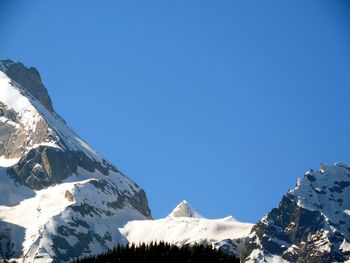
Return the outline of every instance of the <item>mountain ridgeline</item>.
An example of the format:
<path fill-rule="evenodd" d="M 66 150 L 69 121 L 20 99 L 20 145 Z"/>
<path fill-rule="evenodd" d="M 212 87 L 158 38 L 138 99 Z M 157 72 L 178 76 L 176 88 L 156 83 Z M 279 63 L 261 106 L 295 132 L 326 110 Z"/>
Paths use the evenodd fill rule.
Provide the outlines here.
<path fill-rule="evenodd" d="M 151 219 L 151 214 L 145 193 L 138 185 L 124 175 L 112 164 L 106 160 L 75 133 L 55 111 L 50 98 L 37 70 L 9 60 L 0 61 L 0 220 L 0 259 L 28 262 L 67 262 L 78 256 L 100 253 L 118 244 L 127 244 L 125 239 L 116 228 L 133 219 Z"/>
<path fill-rule="evenodd" d="M 208 219 L 203 216 L 186 201 L 184 200 L 165 218 L 154 220 L 136 220 L 129 222 L 119 230 L 130 243 L 138 244 L 143 243 L 150 244 L 156 241 L 160 241 L 181 246 L 189 246 L 199 244 L 207 245 L 218 249 L 227 254 L 232 256 L 239 257 L 243 248 L 244 241 L 250 232 L 253 225 L 248 223 L 239 222 L 231 216 L 219 219 Z"/>
<path fill-rule="evenodd" d="M 140 255 L 142 249 L 152 257 L 160 252 L 154 242 L 161 242 L 165 256 L 196 253 L 204 247 L 216 249 L 232 258 L 239 257 L 241 262 L 296 262 L 301 263 L 350 262 L 350 166 L 342 163 L 321 166 L 319 170 L 310 170 L 297 182 L 296 187 L 285 194 L 280 203 L 254 225 L 237 221 L 232 216 L 220 219 L 208 219 L 203 216 L 187 202 L 183 201 L 165 218 L 153 220 L 145 192 L 135 183 L 104 158 L 72 130 L 55 110 L 51 99 L 37 69 L 9 60 L 1 60 L 0 65 L 0 262 L 45 263 L 68 262 L 80 258 L 91 260 L 116 257 L 115 251 L 119 245 L 119 253 Z M 145 243 L 143 247 L 129 249 L 126 245 L 132 243 Z M 195 253 L 190 247 L 199 249 Z"/>
<path fill-rule="evenodd" d="M 273 262 L 273 260 L 280 260 L 277 262 L 311 262 L 315 263 L 332 262 L 348 262 L 350 259 L 350 166 L 342 163 L 337 163 L 334 165 L 322 165 L 319 171 L 310 170 L 305 174 L 303 178 L 299 179 L 295 188 L 287 192 L 283 197 L 278 207 L 273 209 L 256 224 L 252 228 L 251 233 L 246 240 L 243 253 L 241 255 L 243 262 Z"/>

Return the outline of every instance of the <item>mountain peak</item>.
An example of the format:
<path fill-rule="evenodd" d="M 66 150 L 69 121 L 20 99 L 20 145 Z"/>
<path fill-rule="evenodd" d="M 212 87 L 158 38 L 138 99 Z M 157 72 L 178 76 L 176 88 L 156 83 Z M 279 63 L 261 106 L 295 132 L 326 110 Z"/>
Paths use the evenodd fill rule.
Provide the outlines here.
<path fill-rule="evenodd" d="M 319 170 L 308 170 L 303 177 L 298 179 L 296 187 L 285 194 L 277 207 L 273 209 L 254 226 L 252 231 L 245 243 L 245 251 L 242 257 L 244 262 L 261 262 L 273 258 L 277 262 L 348 262 L 350 253 L 350 214 L 349 209 L 350 205 L 349 201 L 350 191 L 350 166 L 342 163 L 337 163 L 333 165 L 321 164 Z"/>
<path fill-rule="evenodd" d="M 178 204 L 172 211 L 168 216 L 169 217 L 182 217 L 199 218 L 205 218 L 197 211 L 198 210 L 194 208 L 185 200 L 184 200 Z"/>
<path fill-rule="evenodd" d="M 240 222 L 234 219 L 230 216 L 225 218 L 215 219 L 210 219 L 204 218 L 184 200 L 165 218 L 153 220 L 140 220 L 130 221 L 121 228 L 117 228 L 126 238 L 130 244 L 146 244 L 163 242 L 179 246 L 185 246 L 199 244 L 210 245 L 220 250 L 225 253 L 239 257 L 242 252 L 244 241 L 248 236 L 251 231 L 253 224 Z"/>
<path fill-rule="evenodd" d="M 119 232 L 112 230 L 131 220 L 143 220 L 152 218 L 145 192 L 134 182 L 119 171 L 69 127 L 59 115 L 53 110 L 51 101 L 36 69 L 10 60 L 2 60 L 0 64 L 0 219 L 0 262 L 37 262 L 39 257 L 41 262 L 70 262 L 79 255 L 98 254 L 119 244 L 125 244 L 126 240 Z"/>
<path fill-rule="evenodd" d="M 38 71 L 35 67 L 28 67 L 21 63 L 12 61 L 12 60 L 7 59 L 5 60 L 0 60 L 0 71 L 2 71 L 9 77 L 14 81 L 21 85 L 22 89 L 28 92 L 35 98 L 52 113 L 54 111 L 51 99 L 46 88 L 42 82 L 40 75 Z"/>

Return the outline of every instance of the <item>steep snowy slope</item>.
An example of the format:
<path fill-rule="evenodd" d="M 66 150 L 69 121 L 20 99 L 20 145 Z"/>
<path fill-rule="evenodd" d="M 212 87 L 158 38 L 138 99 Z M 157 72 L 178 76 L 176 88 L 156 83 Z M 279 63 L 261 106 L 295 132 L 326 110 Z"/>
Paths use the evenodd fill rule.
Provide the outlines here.
<path fill-rule="evenodd" d="M 278 207 L 273 209 L 254 226 L 248 240 L 245 242 L 245 249 L 242 258 L 247 262 L 340 262 L 349 261 L 350 251 L 350 166 L 339 163 L 330 166 L 322 165 L 319 171 L 308 170 L 303 178 L 298 180 L 296 187 L 288 192 L 283 198 Z"/>
<path fill-rule="evenodd" d="M 75 257 L 102 252 L 118 243 L 126 243 L 125 238 L 117 231 L 117 227 L 123 225 L 130 220 L 151 218 L 150 212 L 144 191 L 107 161 L 70 129 L 59 115 L 54 111 L 51 100 L 37 70 L 9 60 L 0 61 L 0 258 L 22 262 L 67 262 Z"/>
<path fill-rule="evenodd" d="M 182 201 L 166 218 L 155 220 L 148 220 L 132 221 L 126 224 L 123 228 L 118 229 L 127 239 L 131 243 L 139 244 L 140 243 L 148 243 L 152 242 L 163 241 L 181 246 L 183 245 L 199 243 L 206 244 L 211 244 L 227 253 L 239 256 L 245 238 L 249 233 L 253 224 L 239 222 L 231 217 L 220 219 L 207 219 L 202 216 L 185 201 Z"/>

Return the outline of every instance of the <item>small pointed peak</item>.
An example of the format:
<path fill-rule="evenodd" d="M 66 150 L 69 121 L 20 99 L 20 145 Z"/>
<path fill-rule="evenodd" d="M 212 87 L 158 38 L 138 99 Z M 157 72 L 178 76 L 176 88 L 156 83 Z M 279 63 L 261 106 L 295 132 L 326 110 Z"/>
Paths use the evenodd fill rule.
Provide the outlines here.
<path fill-rule="evenodd" d="M 169 217 L 182 217 L 199 218 L 205 218 L 194 208 L 185 200 L 184 200 L 180 202 L 175 208 L 168 216 Z"/>
<path fill-rule="evenodd" d="M 326 167 L 322 162 L 320 165 L 320 169 L 319 169 L 321 173 L 324 173 L 326 169 Z"/>

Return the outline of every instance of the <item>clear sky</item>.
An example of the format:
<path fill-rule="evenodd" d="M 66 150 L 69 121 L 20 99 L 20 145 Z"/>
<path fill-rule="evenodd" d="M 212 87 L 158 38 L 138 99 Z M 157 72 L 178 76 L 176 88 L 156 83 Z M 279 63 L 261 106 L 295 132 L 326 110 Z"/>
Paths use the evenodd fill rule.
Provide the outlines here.
<path fill-rule="evenodd" d="M 183 199 L 189 200 L 205 217 L 216 218 L 231 215 L 240 220 L 255 222 L 276 205 L 287 190 L 294 187 L 296 180 L 310 168 L 318 169 L 320 163 L 350 162 L 350 5 L 343 1 L 328 0 L 262 1 L 227 1 L 186 0 L 172 1 L 85 1 L 38 1 L 0 0 L 0 57 L 13 59 L 38 68 L 53 100 L 55 108 L 78 133 L 109 160 L 146 190 L 154 218 L 163 217 Z"/>

